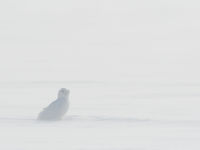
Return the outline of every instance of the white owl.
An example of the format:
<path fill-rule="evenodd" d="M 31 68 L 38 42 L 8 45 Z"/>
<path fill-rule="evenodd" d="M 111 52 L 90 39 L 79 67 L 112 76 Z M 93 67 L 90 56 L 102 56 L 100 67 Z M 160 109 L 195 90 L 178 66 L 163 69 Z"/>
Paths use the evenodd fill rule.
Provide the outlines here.
<path fill-rule="evenodd" d="M 69 92 L 70 94 L 69 90 L 65 89 L 66 88 L 61 88 L 58 93 L 58 98 L 50 104 L 40 112 L 38 116 L 38 120 L 58 120 L 62 119 L 66 112 L 68 111 L 69 107 Z"/>

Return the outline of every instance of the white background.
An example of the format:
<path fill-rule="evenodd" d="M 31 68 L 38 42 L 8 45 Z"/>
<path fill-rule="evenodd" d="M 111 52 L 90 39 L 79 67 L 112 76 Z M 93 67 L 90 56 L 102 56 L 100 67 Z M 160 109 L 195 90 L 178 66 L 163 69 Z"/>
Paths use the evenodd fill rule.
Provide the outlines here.
<path fill-rule="evenodd" d="M 0 150 L 56 150 L 180 150 L 199 150 L 200 128 L 200 111 L 199 107 L 200 89 L 199 53 L 200 25 L 199 15 L 200 11 L 199 1 L 173 0 L 142 0 L 138 1 L 130 0 L 38 0 L 31 1 L 19 0 L 1 0 L 0 5 Z M 70 110 L 64 120 L 57 122 L 37 122 L 36 117 L 41 110 L 56 98 L 57 92 L 60 87 L 70 88 Z"/>
<path fill-rule="evenodd" d="M 175 82 L 199 82 L 199 77 L 200 73 L 198 69 L 199 63 L 199 25 L 200 25 L 198 1 L 192 0 L 193 1 L 165 0 L 159 1 L 155 0 L 151 1 L 113 0 L 83 0 L 67 0 L 50 1 L 42 0 L 26 1 L 22 0 L 16 1 L 11 0 L 7 1 L 0 1 L 0 58 L 1 80 L 18 81 L 26 80 L 31 81 L 45 80 L 49 81 L 78 80 L 139 80 L 146 81 L 154 80 L 164 82 L 168 80 Z"/>

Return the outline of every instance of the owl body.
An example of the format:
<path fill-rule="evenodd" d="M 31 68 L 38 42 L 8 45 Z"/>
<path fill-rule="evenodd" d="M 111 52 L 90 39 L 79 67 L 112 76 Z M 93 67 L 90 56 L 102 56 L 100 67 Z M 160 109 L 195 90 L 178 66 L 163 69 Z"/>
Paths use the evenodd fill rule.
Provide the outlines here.
<path fill-rule="evenodd" d="M 69 108 L 69 90 L 67 90 L 63 88 L 60 90 L 59 90 L 58 94 L 58 98 L 54 101 L 51 103 L 39 113 L 38 118 L 38 120 L 61 120 L 64 116 L 68 110 Z"/>

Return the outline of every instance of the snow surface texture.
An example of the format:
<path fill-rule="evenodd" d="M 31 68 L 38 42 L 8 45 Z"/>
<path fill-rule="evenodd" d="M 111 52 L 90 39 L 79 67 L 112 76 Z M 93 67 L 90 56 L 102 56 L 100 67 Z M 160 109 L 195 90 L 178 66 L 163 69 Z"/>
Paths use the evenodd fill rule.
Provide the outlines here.
<path fill-rule="evenodd" d="M 154 150 L 199 150 L 200 146 L 199 139 L 200 141 L 200 111 L 199 107 L 200 89 L 200 84 L 194 84 L 147 83 L 137 82 L 73 82 L 52 82 L 20 83 L 5 83 L 0 85 L 0 142 L 0 149 L 5 150 L 45 150 L 43 149 L 53 150 L 57 149 L 62 150 Z M 55 96 L 56 92 L 60 87 L 68 87 L 70 90 L 70 109 L 66 116 L 60 121 L 37 121 L 36 117 L 41 108 L 48 103 Z"/>
<path fill-rule="evenodd" d="M 200 71 L 199 67 L 200 45 L 200 0 L 194 0 L 62 0 L 0 0 L 0 150 L 200 150 L 200 130 Z M 50 100 L 55 99 L 56 91 L 62 87 L 68 87 L 70 91 L 70 109 L 65 118 L 61 121 L 52 122 L 36 121 L 37 116 L 43 107 L 50 103 Z"/>
<path fill-rule="evenodd" d="M 41 111 L 38 117 L 38 120 L 58 120 L 62 119 L 66 112 L 68 111 L 69 107 L 69 90 L 68 90 L 64 88 L 63 88 L 59 90 L 58 94 L 58 98 L 47 107 L 43 109 L 42 113 Z"/>

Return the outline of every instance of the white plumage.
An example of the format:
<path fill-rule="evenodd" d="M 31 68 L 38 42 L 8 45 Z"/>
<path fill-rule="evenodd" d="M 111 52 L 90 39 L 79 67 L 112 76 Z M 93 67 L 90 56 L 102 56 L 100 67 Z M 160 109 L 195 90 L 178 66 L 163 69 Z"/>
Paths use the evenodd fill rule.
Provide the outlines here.
<path fill-rule="evenodd" d="M 40 112 L 38 116 L 38 120 L 58 120 L 62 119 L 66 112 L 68 111 L 69 107 L 69 90 L 65 89 L 66 88 L 61 88 L 58 93 L 58 98 L 50 104 Z"/>

